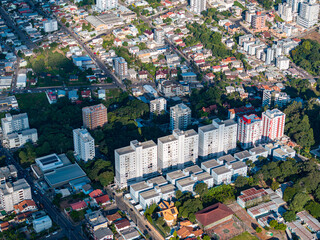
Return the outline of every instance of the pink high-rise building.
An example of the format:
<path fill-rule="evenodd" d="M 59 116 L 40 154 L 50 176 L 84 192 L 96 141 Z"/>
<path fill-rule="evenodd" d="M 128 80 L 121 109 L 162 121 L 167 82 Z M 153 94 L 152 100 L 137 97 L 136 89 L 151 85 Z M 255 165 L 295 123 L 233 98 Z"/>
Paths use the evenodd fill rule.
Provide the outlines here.
<path fill-rule="evenodd" d="M 239 118 L 238 121 L 238 130 L 237 139 L 240 143 L 242 147 L 242 148 L 246 149 L 257 145 L 261 143 L 262 133 L 262 123 L 261 118 L 259 118 L 256 114 L 252 114 L 250 115 L 245 115 Z"/>
<path fill-rule="evenodd" d="M 285 114 L 279 110 L 278 109 L 274 109 L 272 110 L 268 110 L 262 113 L 262 121 L 263 127 L 262 136 L 262 140 L 266 142 L 281 138 L 284 134 L 285 120 Z"/>

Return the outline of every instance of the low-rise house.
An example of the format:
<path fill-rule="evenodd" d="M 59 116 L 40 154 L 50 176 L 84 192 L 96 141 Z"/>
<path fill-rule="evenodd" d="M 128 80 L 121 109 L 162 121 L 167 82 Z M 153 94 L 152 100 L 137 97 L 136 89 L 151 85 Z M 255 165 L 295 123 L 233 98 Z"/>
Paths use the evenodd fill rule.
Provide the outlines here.
<path fill-rule="evenodd" d="M 99 205 L 103 207 L 104 207 L 109 204 L 110 204 L 110 199 L 108 195 L 106 194 L 99 196 L 95 198 L 94 197 L 94 202 Z"/>
<path fill-rule="evenodd" d="M 257 190 L 256 188 L 251 188 L 240 192 L 241 195 L 237 197 L 237 202 L 242 208 L 246 208 L 256 204 L 262 202 L 270 200 L 270 197 L 268 193 L 265 189 L 261 189 Z"/>
<path fill-rule="evenodd" d="M 70 208 L 71 207 L 73 211 L 80 211 L 86 208 L 87 208 L 87 206 L 86 202 L 82 200 L 83 201 L 81 201 L 74 203 L 70 204 Z"/>
<path fill-rule="evenodd" d="M 223 165 L 216 167 L 211 170 L 211 175 L 213 176 L 214 180 L 214 184 L 216 185 L 225 184 L 229 184 L 231 183 L 232 175 L 232 171 L 225 166 Z"/>
<path fill-rule="evenodd" d="M 32 221 L 33 227 L 36 233 L 38 233 L 51 228 L 52 226 L 52 221 L 50 217 L 46 215 L 44 216 L 43 216 L 39 218 L 35 219 Z"/>
<path fill-rule="evenodd" d="M 260 157 L 262 157 L 267 158 L 268 156 L 268 151 L 264 148 L 262 146 L 258 146 L 258 147 L 253 148 L 249 150 L 250 155 L 251 153 L 252 158 L 249 160 L 252 160 L 254 162 Z"/>
<path fill-rule="evenodd" d="M 178 213 L 178 211 L 176 207 L 175 207 L 173 202 L 162 201 L 159 205 L 160 210 L 158 213 L 159 217 L 163 217 L 168 226 L 173 226 L 177 219 Z"/>
<path fill-rule="evenodd" d="M 123 239 L 127 240 L 131 240 L 138 239 L 141 237 L 140 233 L 135 229 L 137 228 L 131 227 L 125 229 L 121 231 L 120 232 L 120 233 L 123 238 Z"/>
<path fill-rule="evenodd" d="M 114 239 L 114 235 L 112 231 L 108 228 L 101 228 L 97 229 L 97 230 L 93 232 L 93 236 L 94 240 L 107 240 L 111 239 L 110 240 Z"/>
<path fill-rule="evenodd" d="M 109 215 L 106 216 L 107 219 L 109 224 L 111 225 L 114 221 L 121 219 L 122 217 L 119 212 L 116 212 L 116 213 Z"/>
<path fill-rule="evenodd" d="M 196 182 L 196 181 L 191 178 L 192 177 L 189 177 L 181 179 L 177 181 L 176 180 L 176 185 L 178 189 L 182 192 L 187 192 L 185 191 L 192 192 L 193 192 L 194 186 Z"/>
<path fill-rule="evenodd" d="M 114 222 L 115 227 L 118 232 L 119 232 L 130 227 L 131 225 L 129 221 L 130 220 L 123 218 L 125 219 L 118 220 Z"/>
<path fill-rule="evenodd" d="M 32 211 L 36 211 L 37 210 L 37 206 L 35 202 L 32 200 L 29 199 L 25 200 L 14 206 L 14 210 L 16 214 L 21 213 Z"/>
<path fill-rule="evenodd" d="M 91 233 L 92 233 L 97 230 L 101 228 L 107 228 L 108 226 L 108 221 L 104 216 L 101 210 L 96 210 L 98 211 L 91 212 L 86 214 L 85 217 L 87 223 L 87 227 Z"/>

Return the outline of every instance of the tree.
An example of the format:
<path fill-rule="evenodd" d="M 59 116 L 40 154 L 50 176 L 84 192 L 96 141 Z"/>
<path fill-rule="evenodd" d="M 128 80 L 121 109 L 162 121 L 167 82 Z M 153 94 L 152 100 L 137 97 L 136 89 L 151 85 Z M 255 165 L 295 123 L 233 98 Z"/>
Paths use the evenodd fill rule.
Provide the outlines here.
<path fill-rule="evenodd" d="M 320 204 L 314 201 L 310 201 L 306 204 L 305 208 L 312 216 L 316 218 L 320 218 Z"/>
<path fill-rule="evenodd" d="M 106 171 L 102 173 L 98 176 L 98 178 L 102 186 L 106 186 L 113 182 L 114 178 L 114 173 L 111 171 Z"/>
<path fill-rule="evenodd" d="M 296 220 L 296 215 L 294 211 L 289 211 L 291 210 L 287 211 L 283 214 L 283 218 L 284 218 L 286 222 L 291 222 L 295 220 Z"/>
<path fill-rule="evenodd" d="M 201 196 L 202 196 L 207 193 L 208 189 L 208 185 L 205 183 L 201 183 L 203 182 L 199 183 L 195 186 L 195 192 Z"/>
<path fill-rule="evenodd" d="M 296 212 L 302 211 L 304 206 L 308 202 L 310 198 L 308 194 L 300 192 L 294 196 L 292 201 L 289 205 L 289 209 Z"/>
<path fill-rule="evenodd" d="M 246 177 L 242 176 L 238 176 L 234 183 L 237 188 L 241 188 L 248 184 L 248 179 Z"/>
<path fill-rule="evenodd" d="M 284 192 L 283 196 L 283 200 L 286 202 L 290 202 L 293 198 L 296 193 L 297 193 L 297 189 L 293 187 L 287 187 Z"/>
<path fill-rule="evenodd" d="M 271 226 L 269 227 L 275 228 L 278 224 L 279 223 L 275 220 L 271 220 L 269 224 Z"/>
<path fill-rule="evenodd" d="M 278 189 L 280 184 L 276 181 L 273 181 L 271 185 L 271 189 L 275 191 L 277 189 Z"/>
<path fill-rule="evenodd" d="M 257 233 L 261 233 L 262 231 L 263 230 L 259 227 L 255 227 L 257 228 L 255 229 Z"/>
<path fill-rule="evenodd" d="M 123 46 L 127 47 L 128 46 L 128 42 L 123 42 Z"/>

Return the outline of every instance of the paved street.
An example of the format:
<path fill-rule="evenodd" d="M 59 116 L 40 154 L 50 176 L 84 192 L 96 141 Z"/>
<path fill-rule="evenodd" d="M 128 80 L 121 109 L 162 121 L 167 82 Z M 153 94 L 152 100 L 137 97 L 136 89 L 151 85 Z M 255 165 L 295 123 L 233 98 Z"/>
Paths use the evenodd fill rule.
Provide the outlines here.
<path fill-rule="evenodd" d="M 23 169 L 15 160 L 12 155 L 7 149 L 1 148 L 0 150 L 6 157 L 7 164 L 14 164 L 18 171 L 18 176 L 26 179 L 31 188 L 32 192 L 32 197 L 36 203 L 41 203 L 48 214 L 52 219 L 54 221 L 61 227 L 65 234 L 69 239 L 77 240 L 81 240 L 86 239 L 82 235 L 81 226 L 75 226 L 56 208 L 51 202 L 46 195 L 41 194 L 41 192 L 37 190 L 34 183 L 32 178 L 27 170 Z"/>
<path fill-rule="evenodd" d="M 108 194 L 114 198 L 119 209 L 128 213 L 132 221 L 136 223 L 137 226 L 144 234 L 148 233 L 150 237 L 149 239 L 159 240 L 163 240 L 164 239 L 160 233 L 146 220 L 144 216 L 141 216 L 139 212 L 133 207 L 128 204 L 124 199 L 125 198 L 121 195 L 123 194 L 114 195 L 114 194 L 111 189 L 107 189 Z"/>

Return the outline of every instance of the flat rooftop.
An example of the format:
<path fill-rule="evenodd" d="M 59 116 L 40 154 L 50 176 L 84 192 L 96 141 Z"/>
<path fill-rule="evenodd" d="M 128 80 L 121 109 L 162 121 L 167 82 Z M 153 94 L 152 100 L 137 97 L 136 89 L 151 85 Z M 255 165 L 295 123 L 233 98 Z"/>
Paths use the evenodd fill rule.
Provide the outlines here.
<path fill-rule="evenodd" d="M 161 187 L 157 186 L 156 189 L 158 189 L 162 192 L 160 193 L 166 194 L 171 192 L 175 192 L 176 188 L 173 184 L 166 184 L 168 185 L 159 186 Z"/>
<path fill-rule="evenodd" d="M 213 179 L 213 178 L 208 172 L 204 172 L 202 173 L 194 175 L 196 176 L 198 181 L 204 181 L 209 179 Z"/>
<path fill-rule="evenodd" d="M 150 184 L 159 185 L 157 186 L 163 185 L 169 182 L 162 176 L 160 176 L 147 180 L 147 183 Z"/>
<path fill-rule="evenodd" d="M 243 159 L 251 157 L 251 154 L 246 150 L 244 151 L 242 151 L 234 154 L 234 157 L 239 159 Z"/>
<path fill-rule="evenodd" d="M 196 181 L 191 179 L 191 177 L 188 177 L 177 181 L 181 187 L 189 186 L 195 184 Z"/>
<path fill-rule="evenodd" d="M 230 154 L 226 155 L 225 155 L 218 158 L 217 160 L 220 161 L 228 163 L 235 161 L 237 160 Z"/>
<path fill-rule="evenodd" d="M 163 137 L 159 138 L 158 137 L 158 141 L 159 141 L 163 143 L 167 143 L 175 141 L 176 141 L 178 140 L 174 137 L 176 136 L 170 135 L 166 136 Z"/>
<path fill-rule="evenodd" d="M 213 159 L 202 163 L 201 162 L 201 166 L 203 166 L 208 169 L 214 168 L 220 166 L 220 164 L 216 161 L 218 160 Z"/>
<path fill-rule="evenodd" d="M 135 152 L 133 148 L 131 146 L 128 146 L 114 150 L 120 155 L 122 155 L 131 153 Z"/>
<path fill-rule="evenodd" d="M 151 188 L 146 182 L 143 181 L 132 185 L 130 185 L 130 189 L 131 188 L 135 191 L 139 191 Z"/>
<path fill-rule="evenodd" d="M 230 165 L 233 167 L 231 168 L 235 170 L 247 167 L 246 163 L 245 163 L 241 161 L 238 161 L 234 162 Z"/>
<path fill-rule="evenodd" d="M 264 148 L 265 147 L 260 146 L 250 149 L 250 152 L 252 152 L 256 154 L 260 154 L 268 151 Z"/>
<path fill-rule="evenodd" d="M 51 187 L 54 187 L 59 185 L 63 185 L 67 183 L 72 180 L 82 177 L 86 176 L 86 174 L 81 168 L 78 164 L 74 164 L 66 166 L 56 169 L 52 172 L 44 174 L 44 176 L 46 180 Z"/>
<path fill-rule="evenodd" d="M 38 161 L 44 166 L 54 163 L 59 162 L 61 162 L 60 158 L 55 154 L 50 154 L 52 155 L 49 155 L 35 159 Z"/>
<path fill-rule="evenodd" d="M 176 170 L 178 171 L 171 172 L 167 174 L 167 177 L 169 177 L 173 180 L 178 179 L 184 177 L 185 177 L 185 176 L 181 170 Z"/>
<path fill-rule="evenodd" d="M 184 173 L 195 174 L 203 172 L 203 171 L 198 165 L 194 165 L 189 167 L 188 167 L 184 169 L 183 170 Z"/>
<path fill-rule="evenodd" d="M 218 128 L 211 124 L 204 126 L 198 128 L 203 132 L 207 132 L 212 131 L 217 129 Z"/>
<path fill-rule="evenodd" d="M 231 174 L 231 170 L 227 168 L 224 166 L 218 166 L 220 167 L 213 168 L 211 171 L 216 173 L 218 175 L 228 173 L 230 172 Z"/>
<path fill-rule="evenodd" d="M 151 189 L 149 190 L 148 190 L 144 192 L 140 193 L 140 195 L 143 199 L 147 200 L 145 199 L 155 198 L 153 197 L 158 197 L 160 195 L 155 189 Z"/>

